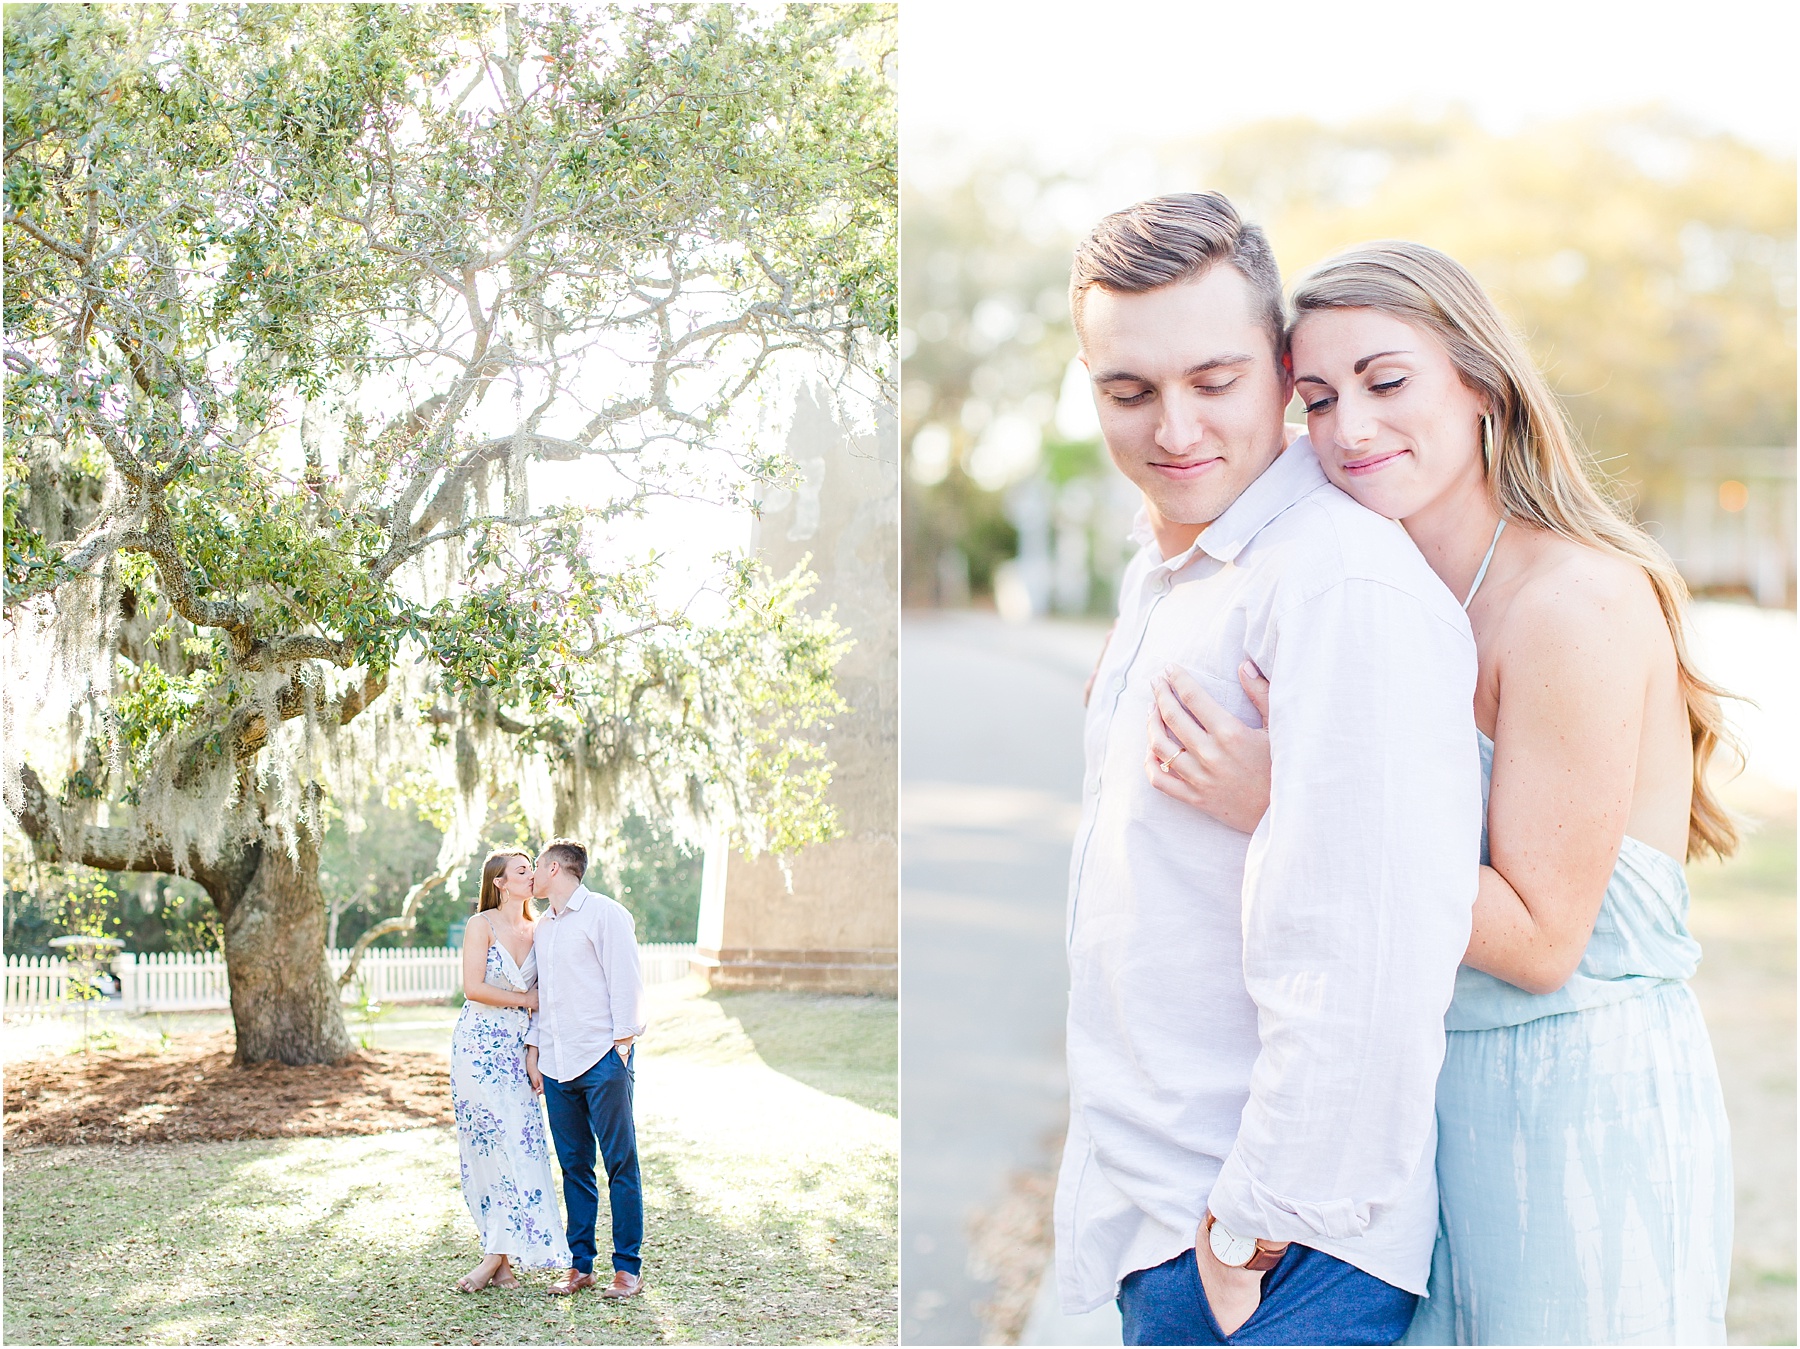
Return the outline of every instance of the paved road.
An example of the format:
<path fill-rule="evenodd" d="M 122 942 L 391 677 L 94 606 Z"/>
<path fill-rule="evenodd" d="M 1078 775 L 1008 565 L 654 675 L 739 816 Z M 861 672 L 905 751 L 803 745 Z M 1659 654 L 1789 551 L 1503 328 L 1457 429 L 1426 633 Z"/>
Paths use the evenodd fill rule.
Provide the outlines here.
<path fill-rule="evenodd" d="M 1068 854 L 1079 812 L 1081 689 L 1100 647 L 1104 628 L 1069 624 L 1006 625 L 988 614 L 906 614 L 902 649 L 902 1102 L 902 1340 L 914 1344 L 979 1344 L 982 1328 L 975 1308 L 988 1291 L 969 1271 L 968 1216 L 997 1204 L 1013 1171 L 1046 1167 L 1067 1119 L 1062 1034 L 1066 1001 L 1063 931 Z"/>

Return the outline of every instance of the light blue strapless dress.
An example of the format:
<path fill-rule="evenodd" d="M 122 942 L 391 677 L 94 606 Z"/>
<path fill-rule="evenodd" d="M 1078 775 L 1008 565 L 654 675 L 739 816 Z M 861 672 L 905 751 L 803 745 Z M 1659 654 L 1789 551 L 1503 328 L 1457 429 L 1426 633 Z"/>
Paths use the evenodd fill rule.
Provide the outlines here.
<path fill-rule="evenodd" d="M 1574 977 L 1558 992 L 1538 997 L 1466 966 L 1458 971 L 1437 1098 L 1440 1224 L 1428 1289 L 1404 1344 L 1722 1344 L 1732 1236 L 1733 1190 L 1728 1128 L 1714 1057 L 1697 1001 L 1685 981 L 1697 968 L 1700 948 L 1685 927 L 1690 894 L 1679 862 L 1627 836 L 1610 879 L 1589 945 Z M 1484 801 L 1491 775 L 1494 744 L 1481 736 Z M 1484 825 L 1481 861 L 1489 861 Z"/>

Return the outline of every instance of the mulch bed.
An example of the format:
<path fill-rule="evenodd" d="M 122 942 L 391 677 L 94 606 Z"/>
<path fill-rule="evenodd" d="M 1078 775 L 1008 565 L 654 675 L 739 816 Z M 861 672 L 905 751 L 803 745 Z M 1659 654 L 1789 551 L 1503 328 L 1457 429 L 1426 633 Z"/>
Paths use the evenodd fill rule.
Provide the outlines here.
<path fill-rule="evenodd" d="M 354 1135 L 452 1123 L 448 1063 L 441 1055 L 424 1051 L 366 1050 L 333 1065 L 294 1067 L 274 1063 L 241 1068 L 232 1065 L 232 1036 L 226 1032 L 182 1040 L 163 1053 L 96 1051 L 9 1063 L 5 1073 L 4 1128 L 7 1147 L 83 1144 L 123 1144 Z"/>

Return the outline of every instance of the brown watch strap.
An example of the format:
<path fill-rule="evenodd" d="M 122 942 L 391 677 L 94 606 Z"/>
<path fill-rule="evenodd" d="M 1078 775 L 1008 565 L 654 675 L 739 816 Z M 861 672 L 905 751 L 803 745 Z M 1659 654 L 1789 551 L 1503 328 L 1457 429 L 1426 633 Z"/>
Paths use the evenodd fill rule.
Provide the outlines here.
<path fill-rule="evenodd" d="M 1243 1268 L 1257 1272 L 1266 1272 L 1275 1268 L 1286 1254 L 1290 1243 L 1273 1243 L 1258 1239 L 1257 1244 L 1257 1253 Z"/>
<path fill-rule="evenodd" d="M 1254 1272 L 1266 1272 L 1274 1269 L 1285 1255 L 1291 1243 L 1285 1242 L 1277 1243 L 1257 1238 L 1255 1255 L 1241 1267 Z M 1208 1233 L 1216 1220 L 1214 1215 L 1208 1208 L 1203 1229 Z"/>

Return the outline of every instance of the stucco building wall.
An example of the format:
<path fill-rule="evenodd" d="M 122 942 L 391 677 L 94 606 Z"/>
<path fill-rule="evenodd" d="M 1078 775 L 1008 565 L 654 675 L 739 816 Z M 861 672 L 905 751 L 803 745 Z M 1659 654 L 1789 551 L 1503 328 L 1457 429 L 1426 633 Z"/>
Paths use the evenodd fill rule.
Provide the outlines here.
<path fill-rule="evenodd" d="M 769 567 L 783 575 L 808 555 L 821 583 L 807 605 L 815 613 L 831 608 L 856 643 L 837 668 L 835 683 L 851 710 L 835 718 L 826 744 L 835 769 L 830 793 L 844 837 L 803 850 L 788 860 L 792 883 L 773 857 L 753 859 L 717 847 L 707 855 L 695 968 L 718 988 L 799 988 L 819 991 L 896 994 L 898 941 L 898 435 L 891 409 L 883 413 L 872 435 L 853 435 L 837 423 L 823 394 L 801 391 L 787 446 L 804 479 L 795 490 L 770 497 L 755 531 L 754 544 Z"/>

